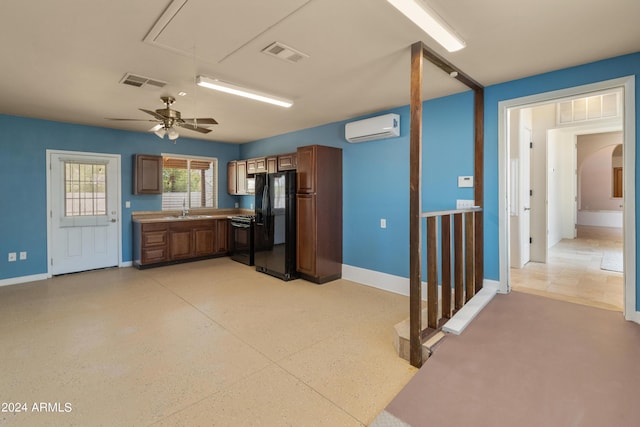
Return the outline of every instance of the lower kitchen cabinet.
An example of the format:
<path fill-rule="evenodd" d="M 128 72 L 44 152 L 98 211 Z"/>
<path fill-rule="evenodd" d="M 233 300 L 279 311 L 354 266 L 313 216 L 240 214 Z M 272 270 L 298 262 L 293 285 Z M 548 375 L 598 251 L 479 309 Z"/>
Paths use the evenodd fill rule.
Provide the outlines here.
<path fill-rule="evenodd" d="M 134 220 L 134 265 L 140 268 L 226 255 L 228 251 L 228 228 L 226 219 L 209 219 L 205 220 L 171 220 L 164 222 L 153 222 L 143 223 Z"/>

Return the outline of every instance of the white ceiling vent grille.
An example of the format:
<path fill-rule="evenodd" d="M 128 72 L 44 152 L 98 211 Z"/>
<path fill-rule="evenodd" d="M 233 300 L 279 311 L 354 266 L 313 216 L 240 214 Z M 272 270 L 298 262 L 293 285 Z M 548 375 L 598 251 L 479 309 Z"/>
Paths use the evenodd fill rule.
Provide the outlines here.
<path fill-rule="evenodd" d="M 153 87 L 161 88 L 167 85 L 167 82 L 165 82 L 129 73 L 126 73 L 121 80 L 120 83 L 136 87 L 150 86 Z"/>
<path fill-rule="evenodd" d="M 274 42 L 268 46 L 263 49 L 262 52 L 268 55 L 273 56 L 291 63 L 296 63 L 305 58 L 309 58 L 309 55 L 308 55 L 290 47 L 279 42 Z"/>

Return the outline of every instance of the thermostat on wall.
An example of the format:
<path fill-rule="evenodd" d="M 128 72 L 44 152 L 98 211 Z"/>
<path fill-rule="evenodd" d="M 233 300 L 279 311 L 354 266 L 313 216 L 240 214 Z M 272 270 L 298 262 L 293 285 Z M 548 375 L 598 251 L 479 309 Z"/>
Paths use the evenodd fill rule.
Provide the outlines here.
<path fill-rule="evenodd" d="M 473 176 L 459 176 L 458 179 L 458 187 L 473 187 Z"/>

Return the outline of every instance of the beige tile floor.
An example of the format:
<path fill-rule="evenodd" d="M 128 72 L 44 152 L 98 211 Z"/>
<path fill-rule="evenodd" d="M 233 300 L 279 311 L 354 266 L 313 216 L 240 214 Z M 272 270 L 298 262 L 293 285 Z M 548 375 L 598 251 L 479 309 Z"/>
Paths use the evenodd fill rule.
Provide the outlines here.
<path fill-rule="evenodd" d="M 1 367 L 0 402 L 27 403 L 27 413 L 0 412 L 0 425 L 25 426 L 51 425 L 166 426 L 361 426 L 370 423 L 417 371 L 393 352 L 392 326 L 408 316 L 408 298 L 342 280 L 318 286 L 301 280 L 283 282 L 225 258 L 210 260 L 140 271 L 130 268 L 101 270 L 57 277 L 49 280 L 0 288 L 0 361 Z M 34 412 L 33 403 L 50 403 L 51 412 Z M 68 402 L 71 412 L 63 412 Z"/>
<path fill-rule="evenodd" d="M 580 227 L 578 231 L 578 239 L 563 240 L 549 249 L 548 264 L 531 262 L 522 269 L 511 269 L 511 283 L 514 290 L 611 310 L 622 311 L 624 294 L 623 274 L 600 269 L 603 251 L 622 250 L 622 231 L 595 227 Z"/>

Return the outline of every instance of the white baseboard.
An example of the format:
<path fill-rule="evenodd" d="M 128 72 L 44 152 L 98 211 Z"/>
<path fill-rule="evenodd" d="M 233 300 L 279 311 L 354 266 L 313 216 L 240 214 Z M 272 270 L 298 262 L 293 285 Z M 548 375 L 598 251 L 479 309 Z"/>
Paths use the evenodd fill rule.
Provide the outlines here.
<path fill-rule="evenodd" d="M 27 276 L 23 276 L 5 279 L 0 279 L 0 286 L 6 286 L 24 283 L 36 281 L 45 280 L 50 277 L 46 274 L 31 275 Z"/>
<path fill-rule="evenodd" d="M 632 321 L 636 323 L 640 324 L 640 311 L 635 311 L 633 312 L 629 312 L 625 313 L 625 319 L 629 321 Z"/>
<path fill-rule="evenodd" d="M 131 261 L 127 261 L 129 262 L 121 262 L 119 265 L 120 268 L 128 267 L 132 267 L 133 266 L 133 262 Z"/>
<path fill-rule="evenodd" d="M 497 282 L 485 280 L 483 284 L 483 288 L 468 301 L 442 328 L 443 331 L 456 335 L 460 335 L 471 322 L 493 298 L 496 294 L 500 284 Z"/>
<path fill-rule="evenodd" d="M 410 280 L 407 278 L 343 264 L 342 269 L 342 278 L 348 280 L 386 291 L 402 295 L 409 296 L 409 290 Z M 483 287 L 488 287 L 491 289 L 499 289 L 499 282 L 493 280 L 483 279 Z M 427 282 L 422 282 L 422 299 L 426 301 L 427 289 Z M 441 286 L 439 286 L 438 295 L 441 296 Z"/>

